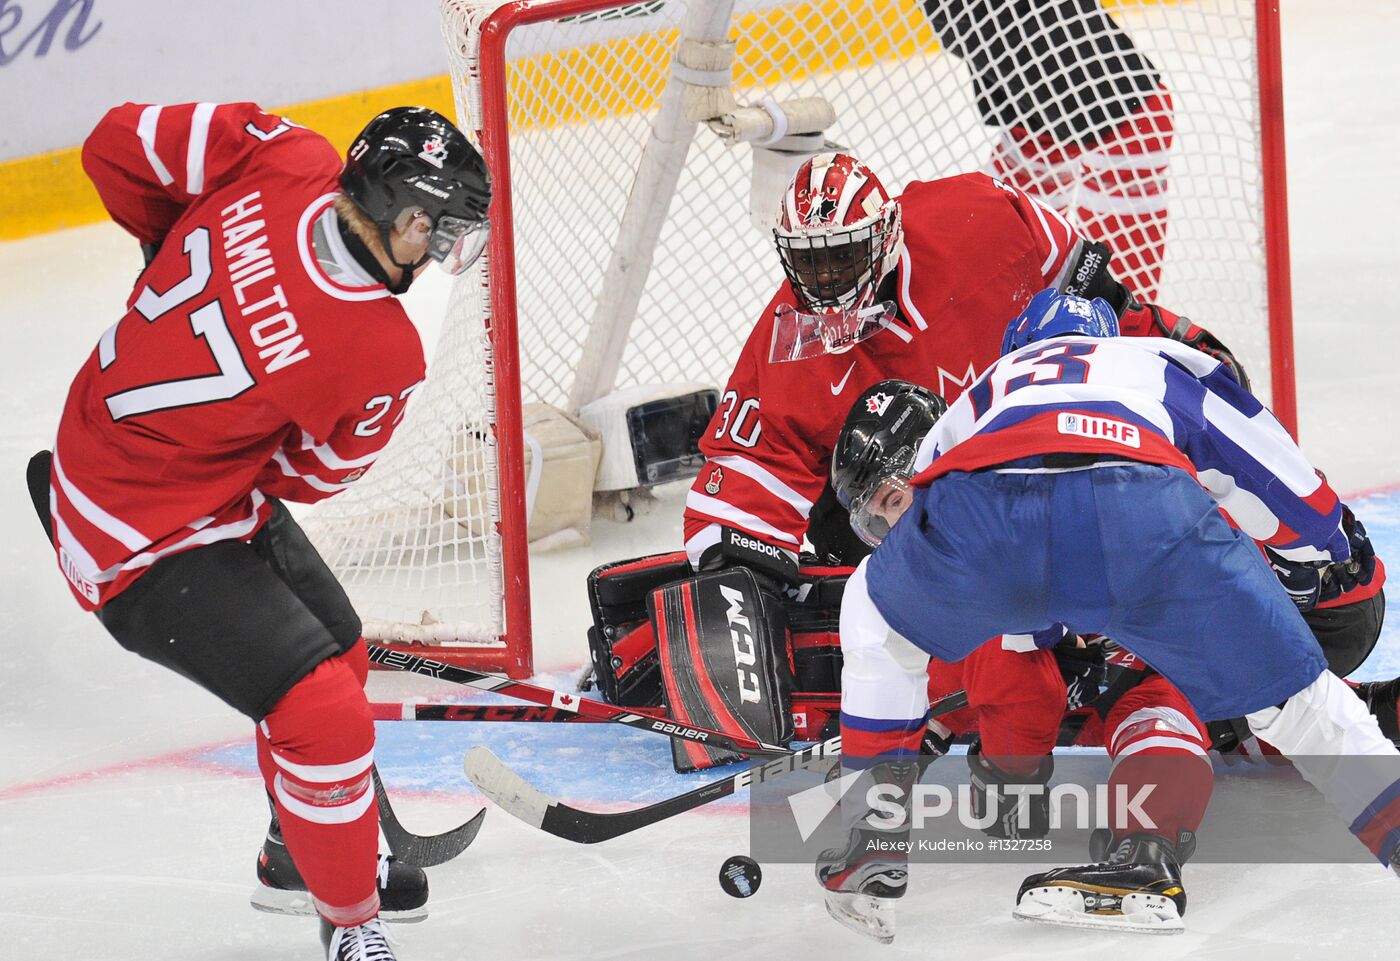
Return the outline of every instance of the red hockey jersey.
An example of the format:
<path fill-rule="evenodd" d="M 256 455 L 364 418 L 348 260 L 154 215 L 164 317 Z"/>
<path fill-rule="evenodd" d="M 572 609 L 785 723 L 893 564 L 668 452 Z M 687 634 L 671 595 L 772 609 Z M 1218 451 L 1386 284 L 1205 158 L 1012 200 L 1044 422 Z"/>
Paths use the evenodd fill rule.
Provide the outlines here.
<path fill-rule="evenodd" d="M 125 104 L 107 113 L 83 146 L 83 165 L 114 220 L 143 242 L 163 245 L 130 294 L 125 316 L 104 333 L 70 388 L 54 448 L 50 503 L 60 566 L 83 607 L 94 610 L 119 593 L 162 556 L 219 540 L 250 538 L 271 512 L 267 496 L 311 503 L 343 489 L 370 467 L 402 416 L 407 397 L 425 376 L 420 337 L 397 301 L 353 262 L 339 236 L 332 207 L 342 160 L 326 139 L 250 103 L 167 106 Z"/>
<path fill-rule="evenodd" d="M 906 243 L 896 273 L 897 318 L 889 327 L 848 350 L 796 362 L 772 364 L 767 360 L 776 309 L 795 302 L 786 281 L 771 301 L 745 345 L 700 448 L 708 459 L 687 497 L 684 525 L 685 546 L 693 563 L 720 538 L 719 524 L 740 529 L 794 554 L 801 545 L 810 510 L 826 481 L 834 445 L 851 404 L 864 389 L 886 378 L 906 379 L 933 388 L 951 403 L 998 357 L 1005 327 L 1039 290 L 1058 284 L 1081 239 L 1062 217 L 1018 190 L 980 173 L 910 184 L 900 198 Z"/>

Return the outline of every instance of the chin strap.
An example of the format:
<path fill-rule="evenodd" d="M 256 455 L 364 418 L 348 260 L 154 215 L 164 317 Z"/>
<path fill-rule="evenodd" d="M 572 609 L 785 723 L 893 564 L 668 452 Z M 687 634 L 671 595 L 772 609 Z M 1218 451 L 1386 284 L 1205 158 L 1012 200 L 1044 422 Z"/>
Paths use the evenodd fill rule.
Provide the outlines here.
<path fill-rule="evenodd" d="M 389 259 L 401 272 L 399 284 L 386 284 L 391 292 L 396 295 L 405 293 L 411 285 L 414 279 L 415 271 L 428 261 L 429 257 L 426 253 L 415 262 L 408 264 L 399 262 L 394 256 L 391 241 L 391 227 L 380 224 L 380 234 L 384 251 Z"/>
<path fill-rule="evenodd" d="M 348 251 L 362 269 L 378 282 L 383 284 L 392 294 L 399 295 L 407 291 L 413 280 L 414 271 L 428 259 L 426 255 L 416 264 L 409 265 L 400 263 L 393 257 L 391 245 L 389 228 L 381 227 L 381 236 L 384 247 L 392 263 L 400 269 L 401 273 L 398 282 L 391 282 L 388 274 L 380 261 L 357 234 L 337 215 L 336 222 L 340 235 Z"/>

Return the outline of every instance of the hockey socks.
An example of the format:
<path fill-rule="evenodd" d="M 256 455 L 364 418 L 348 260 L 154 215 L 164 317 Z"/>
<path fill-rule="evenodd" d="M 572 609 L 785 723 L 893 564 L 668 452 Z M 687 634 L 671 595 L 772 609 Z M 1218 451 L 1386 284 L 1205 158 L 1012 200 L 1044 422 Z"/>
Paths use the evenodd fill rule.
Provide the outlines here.
<path fill-rule="evenodd" d="M 378 821 L 370 770 L 373 761 L 374 727 L 363 689 L 368 664 L 362 643 L 346 654 L 323 661 L 285 694 L 257 727 L 257 751 L 260 770 L 275 804 L 286 844 L 321 916 L 339 926 L 355 926 L 376 917 L 380 904 L 376 878 L 378 866 Z"/>

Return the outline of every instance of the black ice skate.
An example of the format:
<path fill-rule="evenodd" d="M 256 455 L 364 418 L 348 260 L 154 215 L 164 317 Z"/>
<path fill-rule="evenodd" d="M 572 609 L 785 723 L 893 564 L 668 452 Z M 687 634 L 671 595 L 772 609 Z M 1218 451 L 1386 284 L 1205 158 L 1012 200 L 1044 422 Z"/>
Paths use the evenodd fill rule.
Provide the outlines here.
<path fill-rule="evenodd" d="M 1383 734 L 1393 742 L 1400 744 L 1400 703 L 1400 677 L 1387 680 L 1357 683 L 1352 685 L 1354 691 L 1366 704 L 1369 711 L 1376 717 Z"/>
<path fill-rule="evenodd" d="M 321 923 L 321 941 L 327 952 L 327 961 L 397 961 L 381 921 L 377 918 L 360 925 L 349 927 L 337 927 L 322 918 Z"/>
<path fill-rule="evenodd" d="M 883 943 L 892 943 L 895 933 L 895 902 L 906 892 L 909 833 L 908 807 L 909 789 L 916 775 L 916 767 L 908 763 L 886 763 L 875 766 L 867 775 L 876 781 L 901 786 L 905 807 L 905 817 L 901 826 L 886 830 L 875 830 L 869 826 L 863 804 L 843 813 L 843 822 L 848 826 L 846 847 L 823 850 L 815 864 L 817 880 L 822 884 L 826 910 L 832 918 L 853 931 Z M 842 804 L 849 804 L 852 795 L 865 796 L 864 787 L 852 788 Z"/>
<path fill-rule="evenodd" d="M 1185 832 L 1175 845 L 1157 835 L 1138 833 L 1119 840 L 1105 861 L 1083 866 L 1059 868 L 1028 877 L 1021 886 L 1013 916 L 1022 920 L 1051 924 L 1157 934 L 1182 933 L 1186 900 L 1180 866 L 1195 849 L 1194 836 Z M 1103 834 L 1091 841 L 1091 852 L 1105 847 Z"/>
<path fill-rule="evenodd" d="M 316 916 L 316 911 L 309 892 L 284 843 L 277 818 L 274 816 L 257 863 L 258 884 L 249 898 L 253 908 L 265 912 L 297 916 Z M 425 873 L 421 868 L 387 855 L 380 855 L 378 867 L 378 887 L 381 903 L 380 916 L 385 920 L 398 923 L 417 922 L 427 917 L 428 883 Z"/>
<path fill-rule="evenodd" d="M 831 917 L 848 928 L 882 943 L 892 943 L 895 932 L 894 902 L 903 896 L 907 887 L 907 856 L 885 850 L 891 841 L 890 832 L 856 829 L 851 832 L 849 845 L 844 849 L 828 849 L 819 856 L 816 867 L 817 878 L 824 888 L 825 907 Z"/>

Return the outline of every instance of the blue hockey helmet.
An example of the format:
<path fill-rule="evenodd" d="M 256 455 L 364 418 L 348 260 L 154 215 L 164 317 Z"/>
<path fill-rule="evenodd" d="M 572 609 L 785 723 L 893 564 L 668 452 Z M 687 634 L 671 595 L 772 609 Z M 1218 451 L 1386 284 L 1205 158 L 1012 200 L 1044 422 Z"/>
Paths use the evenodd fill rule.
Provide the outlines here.
<path fill-rule="evenodd" d="M 1022 312 L 1007 327 L 1001 346 L 1002 356 L 1033 343 L 1060 336 L 1073 335 L 1092 337 L 1115 337 L 1120 333 L 1117 315 L 1110 305 L 1101 298 L 1090 300 L 1058 292 L 1053 288 L 1048 288 L 1036 294 Z"/>

